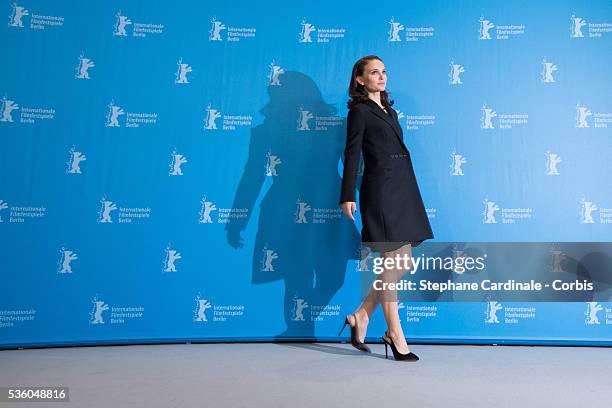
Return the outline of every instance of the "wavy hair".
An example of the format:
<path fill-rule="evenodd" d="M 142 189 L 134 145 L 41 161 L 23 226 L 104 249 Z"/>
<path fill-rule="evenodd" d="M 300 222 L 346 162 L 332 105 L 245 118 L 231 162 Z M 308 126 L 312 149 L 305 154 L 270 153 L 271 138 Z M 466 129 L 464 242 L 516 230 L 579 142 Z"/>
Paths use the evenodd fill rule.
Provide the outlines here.
<path fill-rule="evenodd" d="M 360 84 L 356 81 L 356 77 L 363 75 L 366 65 L 373 60 L 378 60 L 382 62 L 382 59 L 375 55 L 368 55 L 361 58 L 354 64 L 350 81 L 348 94 L 351 98 L 347 103 L 348 110 L 357 103 L 365 102 L 368 98 L 368 94 L 365 86 Z M 389 96 L 386 90 L 380 92 L 381 103 L 385 108 L 390 107 L 394 104 L 394 100 L 389 100 Z"/>

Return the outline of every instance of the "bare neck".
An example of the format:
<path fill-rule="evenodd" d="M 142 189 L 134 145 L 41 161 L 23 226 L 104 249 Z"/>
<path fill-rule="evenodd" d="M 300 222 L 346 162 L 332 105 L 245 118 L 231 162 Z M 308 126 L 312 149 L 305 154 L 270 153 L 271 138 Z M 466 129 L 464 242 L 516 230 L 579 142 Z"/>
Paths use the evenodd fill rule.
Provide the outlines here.
<path fill-rule="evenodd" d="M 380 97 L 380 91 L 379 91 L 372 93 L 368 92 L 368 97 L 375 102 L 380 106 L 382 106 L 381 100 Z"/>

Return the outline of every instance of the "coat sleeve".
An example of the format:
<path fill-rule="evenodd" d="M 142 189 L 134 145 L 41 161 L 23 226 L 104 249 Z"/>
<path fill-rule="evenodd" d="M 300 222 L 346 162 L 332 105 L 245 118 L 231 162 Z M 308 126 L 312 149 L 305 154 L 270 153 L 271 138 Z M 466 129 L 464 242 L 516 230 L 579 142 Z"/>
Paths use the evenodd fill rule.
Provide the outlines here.
<path fill-rule="evenodd" d="M 347 201 L 356 202 L 356 183 L 363 137 L 365 132 L 365 119 L 362 111 L 358 108 L 353 108 L 349 110 L 347 118 L 347 130 L 346 145 L 344 151 L 344 165 L 341 191 L 340 204 Z"/>

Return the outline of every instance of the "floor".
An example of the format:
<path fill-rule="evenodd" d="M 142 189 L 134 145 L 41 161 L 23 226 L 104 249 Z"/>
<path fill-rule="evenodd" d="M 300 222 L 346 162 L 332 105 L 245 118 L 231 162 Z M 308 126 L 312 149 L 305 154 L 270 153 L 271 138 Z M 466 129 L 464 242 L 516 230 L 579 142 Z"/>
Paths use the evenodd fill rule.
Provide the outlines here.
<path fill-rule="evenodd" d="M 69 386 L 70 403 L 22 402 L 0 403 L 2 407 L 115 407 L 292 407 L 366 407 L 370 408 L 399 407 L 573 407 L 592 407 L 609 406 L 612 374 L 612 351 L 608 348 L 519 346 L 412 345 L 410 349 L 420 357 L 419 362 L 385 360 L 383 344 L 371 344 L 373 354 L 360 353 L 347 344 L 328 343 L 219 343 L 213 344 L 151 345 L 53 348 L 0 351 L 0 387 L 17 386 Z"/>

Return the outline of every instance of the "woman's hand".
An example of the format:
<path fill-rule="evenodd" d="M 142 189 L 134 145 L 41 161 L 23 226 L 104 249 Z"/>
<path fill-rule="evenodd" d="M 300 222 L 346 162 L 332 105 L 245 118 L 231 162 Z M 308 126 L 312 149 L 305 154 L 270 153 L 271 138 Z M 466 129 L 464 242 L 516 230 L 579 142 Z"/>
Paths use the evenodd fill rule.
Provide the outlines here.
<path fill-rule="evenodd" d="M 354 220 L 353 213 L 356 212 L 356 202 L 350 202 L 346 201 L 348 202 L 343 202 L 341 205 L 343 213 L 352 221 L 354 222 Z"/>

